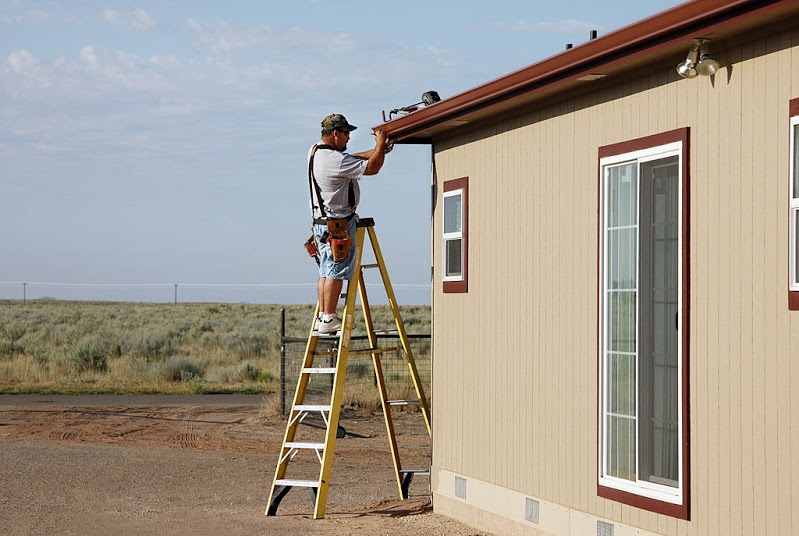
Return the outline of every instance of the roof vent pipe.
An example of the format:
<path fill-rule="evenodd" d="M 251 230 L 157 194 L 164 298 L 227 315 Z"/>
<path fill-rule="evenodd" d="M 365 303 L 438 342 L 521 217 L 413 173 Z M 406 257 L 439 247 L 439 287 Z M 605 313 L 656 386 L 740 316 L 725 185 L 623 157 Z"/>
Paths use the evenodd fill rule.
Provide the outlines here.
<path fill-rule="evenodd" d="M 596 39 L 598 35 L 598 34 L 597 30 L 591 30 L 590 33 L 590 40 Z"/>

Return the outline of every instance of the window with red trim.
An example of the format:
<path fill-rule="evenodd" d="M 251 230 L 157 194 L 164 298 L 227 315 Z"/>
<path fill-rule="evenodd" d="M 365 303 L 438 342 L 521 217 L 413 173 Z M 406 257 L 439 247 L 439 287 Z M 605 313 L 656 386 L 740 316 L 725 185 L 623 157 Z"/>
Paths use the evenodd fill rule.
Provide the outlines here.
<path fill-rule="evenodd" d="M 443 195 L 442 250 L 443 284 L 443 292 L 448 293 L 464 293 L 468 291 L 468 179 L 466 177 L 444 182 Z"/>
<path fill-rule="evenodd" d="M 689 466 L 688 373 L 688 129 L 682 129 L 600 149 L 600 201 L 599 422 L 599 468 L 598 495 L 647 510 L 688 519 Z"/>
<path fill-rule="evenodd" d="M 790 194 L 789 219 L 789 290 L 788 301 L 790 310 L 799 310 L 799 99 L 792 99 L 790 103 L 790 159 L 789 190 Z"/>

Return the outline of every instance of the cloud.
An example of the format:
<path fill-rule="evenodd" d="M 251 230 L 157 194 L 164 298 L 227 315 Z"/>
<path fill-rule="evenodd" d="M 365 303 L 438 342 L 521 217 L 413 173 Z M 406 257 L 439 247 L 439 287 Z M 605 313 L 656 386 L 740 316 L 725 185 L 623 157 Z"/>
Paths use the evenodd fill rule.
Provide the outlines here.
<path fill-rule="evenodd" d="M 216 21 L 210 24 L 204 24 L 192 18 L 188 18 L 184 25 L 196 34 L 200 42 L 215 54 L 223 55 L 239 51 L 245 51 L 275 43 L 275 35 L 268 26 L 260 25 L 238 25 L 222 20 Z"/>
<path fill-rule="evenodd" d="M 148 13 L 144 10 L 127 11 L 107 10 L 103 10 L 103 18 L 112 25 L 126 27 L 141 30 L 146 30 L 152 28 L 156 25 L 155 19 Z"/>
<path fill-rule="evenodd" d="M 80 58 L 85 64 L 90 65 L 97 65 L 97 58 L 94 47 L 90 45 L 85 45 L 80 53 Z"/>
<path fill-rule="evenodd" d="M 290 28 L 279 29 L 264 25 L 216 21 L 208 23 L 184 18 L 183 31 L 175 34 L 183 43 L 178 53 L 139 45 L 140 39 L 113 46 L 96 35 L 85 35 L 84 41 L 62 47 L 57 57 L 37 57 L 21 47 L 0 60 L 0 124 L 19 131 L 7 140 L 3 151 L 36 161 L 53 160 L 67 154 L 79 155 L 66 166 L 85 161 L 128 162 L 134 167 L 157 160 L 162 169 L 189 167 L 221 153 L 216 162 L 259 160 L 265 156 L 264 125 L 273 125 L 285 135 L 270 145 L 305 142 L 302 125 L 310 125 L 313 137 L 319 118 L 347 101 L 350 115 L 379 119 L 381 110 L 418 101 L 418 92 L 459 69 L 450 51 L 398 45 L 375 33 L 339 32 L 322 36 L 313 29 Z M 118 11 L 107 15 L 108 23 L 121 24 Z M 199 173 L 211 173 L 212 165 L 203 165 Z M 216 173 L 223 176 L 226 172 L 222 164 Z M 338 44 L 330 48 L 330 39 Z"/>
<path fill-rule="evenodd" d="M 39 68 L 39 62 L 31 53 L 23 49 L 13 51 L 8 55 L 6 63 L 8 67 L 12 72 L 22 74 L 28 74 L 37 71 Z"/>
<path fill-rule="evenodd" d="M 50 18 L 47 12 L 40 10 L 27 10 L 14 16 L 6 14 L 0 15 L 0 23 L 9 25 L 14 24 L 20 24 L 28 22 L 39 23 L 47 22 Z M 18 7 L 17 5 L 12 7 Z"/>
<path fill-rule="evenodd" d="M 578 32 L 584 32 L 596 28 L 596 25 L 586 22 L 574 19 L 570 19 L 565 21 L 553 22 L 542 21 L 540 22 L 529 22 L 521 20 L 515 23 L 488 23 L 479 27 L 484 29 L 517 33 L 536 33 L 559 34 L 568 34 Z"/>

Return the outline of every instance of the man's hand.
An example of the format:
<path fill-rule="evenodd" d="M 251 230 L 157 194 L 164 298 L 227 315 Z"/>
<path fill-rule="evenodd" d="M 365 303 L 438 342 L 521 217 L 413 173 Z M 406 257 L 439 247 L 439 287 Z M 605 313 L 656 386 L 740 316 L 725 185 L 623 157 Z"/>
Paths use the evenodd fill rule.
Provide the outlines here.
<path fill-rule="evenodd" d="M 375 133 L 375 147 L 378 148 L 382 146 L 384 147 L 386 143 L 387 139 L 385 131 L 381 130 L 376 130 Z"/>
<path fill-rule="evenodd" d="M 391 152 L 394 146 L 394 142 L 388 139 L 385 131 L 379 130 L 375 132 L 375 139 L 376 143 L 375 147 L 377 148 L 382 146 L 385 153 Z"/>
<path fill-rule="evenodd" d="M 375 147 L 368 156 L 368 163 L 364 175 L 374 175 L 379 171 L 383 164 L 385 154 L 393 149 L 393 143 L 388 140 L 386 133 L 382 130 L 374 130 L 375 140 Z"/>

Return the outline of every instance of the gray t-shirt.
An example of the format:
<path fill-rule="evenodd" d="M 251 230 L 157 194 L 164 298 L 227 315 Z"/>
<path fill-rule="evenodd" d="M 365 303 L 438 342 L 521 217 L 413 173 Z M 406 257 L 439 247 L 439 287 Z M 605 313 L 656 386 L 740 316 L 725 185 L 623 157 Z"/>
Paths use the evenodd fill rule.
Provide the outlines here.
<path fill-rule="evenodd" d="M 318 149 L 314 155 L 313 173 L 320 190 L 327 217 L 333 219 L 344 218 L 350 215 L 354 209 L 349 203 L 349 186 L 351 181 L 354 191 L 356 207 L 359 201 L 359 188 L 358 181 L 362 178 L 367 166 L 367 160 L 355 157 L 349 154 L 331 149 Z M 311 201 L 315 218 L 323 217 L 318 207 L 319 203 L 316 192 L 315 187 Z M 310 159 L 313 147 L 308 151 L 308 161 Z"/>

